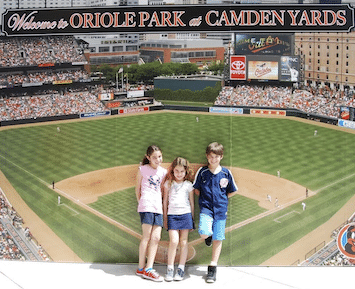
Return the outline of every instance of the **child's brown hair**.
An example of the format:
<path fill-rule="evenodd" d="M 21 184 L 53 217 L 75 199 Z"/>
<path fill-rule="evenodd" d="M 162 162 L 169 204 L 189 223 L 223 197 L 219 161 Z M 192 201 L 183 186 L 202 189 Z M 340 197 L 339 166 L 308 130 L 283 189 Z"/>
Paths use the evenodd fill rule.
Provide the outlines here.
<path fill-rule="evenodd" d="M 176 157 L 170 166 L 169 166 L 166 178 L 166 180 L 171 182 L 172 181 L 175 179 L 174 174 L 174 168 L 177 166 L 182 166 L 185 168 L 186 174 L 184 180 L 193 181 L 194 173 L 192 169 L 190 168 L 190 164 L 186 159 L 181 157 L 177 157 L 177 159 Z"/>
<path fill-rule="evenodd" d="M 206 149 L 206 155 L 210 154 L 211 153 L 215 153 L 217 155 L 223 156 L 224 150 L 224 149 L 223 145 L 216 142 L 212 142 L 214 143 L 209 144 Z"/>
<path fill-rule="evenodd" d="M 147 157 L 147 156 L 151 156 L 155 151 L 160 151 L 161 153 L 161 149 L 158 146 L 154 145 L 152 145 L 147 148 L 146 154 L 143 159 L 142 161 L 142 165 L 145 165 L 150 163 Z"/>

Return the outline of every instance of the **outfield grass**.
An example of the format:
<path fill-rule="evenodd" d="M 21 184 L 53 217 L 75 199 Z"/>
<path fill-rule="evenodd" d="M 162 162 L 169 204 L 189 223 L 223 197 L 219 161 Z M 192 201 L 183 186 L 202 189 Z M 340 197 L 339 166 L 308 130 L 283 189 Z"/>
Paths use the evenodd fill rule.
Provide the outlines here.
<path fill-rule="evenodd" d="M 68 122 L 60 124 L 61 132 L 56 131 L 57 124 L 11 129 L 0 131 L 0 165 L 2 171 L 32 210 L 86 262 L 137 262 L 139 240 L 131 237 L 122 231 L 76 205 L 63 197 L 62 201 L 80 214 L 74 216 L 66 206 L 57 206 L 57 195 L 47 186 L 53 181 L 59 181 L 85 172 L 140 162 L 148 145 L 157 144 L 163 149 L 164 162 L 170 162 L 177 156 L 187 157 L 192 163 L 205 163 L 204 149 L 212 140 L 225 144 L 224 165 L 251 169 L 275 175 L 278 169 L 283 177 L 300 184 L 314 191 L 319 191 L 317 195 L 308 199 L 306 212 L 302 214 L 291 214 L 279 224 L 272 220 L 293 210 L 300 210 L 302 205 L 298 204 L 229 233 L 223 247 L 221 263 L 236 265 L 250 264 L 257 265 L 294 242 L 330 218 L 355 192 L 354 172 L 355 156 L 351 153 L 355 138 L 354 134 L 308 124 L 288 119 L 262 118 L 222 115 L 200 115 L 198 124 L 194 114 L 164 112 L 135 116 L 114 117 L 80 122 Z M 134 190 L 130 189 L 99 198 L 92 206 L 140 233 L 139 218 L 136 209 Z M 264 211 L 253 202 L 238 196 L 231 199 L 228 226 Z M 199 244 L 194 263 L 209 263 L 210 256 Z M 313 136 L 314 129 L 318 129 L 318 137 Z"/>

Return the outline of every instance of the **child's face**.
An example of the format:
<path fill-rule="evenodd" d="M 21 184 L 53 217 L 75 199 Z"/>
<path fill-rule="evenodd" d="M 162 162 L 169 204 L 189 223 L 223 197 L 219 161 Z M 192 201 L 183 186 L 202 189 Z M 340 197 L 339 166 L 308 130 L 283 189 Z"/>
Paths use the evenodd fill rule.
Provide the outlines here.
<path fill-rule="evenodd" d="M 162 163 L 163 159 L 161 151 L 155 151 L 149 156 L 147 156 L 148 160 L 149 160 L 150 164 L 153 168 L 156 168 Z"/>
<path fill-rule="evenodd" d="M 216 167 L 221 163 L 219 162 L 223 159 L 223 155 L 218 155 L 212 152 L 206 155 L 208 162 L 211 167 Z"/>
<path fill-rule="evenodd" d="M 180 182 L 184 180 L 186 174 L 186 170 L 185 170 L 184 166 L 178 165 L 173 169 L 173 173 L 174 175 L 175 181 Z"/>

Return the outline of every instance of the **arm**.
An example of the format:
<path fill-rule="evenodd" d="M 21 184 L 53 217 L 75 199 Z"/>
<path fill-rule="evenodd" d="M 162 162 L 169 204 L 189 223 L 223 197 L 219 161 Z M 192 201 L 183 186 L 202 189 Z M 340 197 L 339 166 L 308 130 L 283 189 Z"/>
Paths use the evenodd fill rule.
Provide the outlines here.
<path fill-rule="evenodd" d="M 167 223 L 168 207 L 169 189 L 169 187 L 167 185 L 168 182 L 167 182 L 162 186 L 163 196 L 163 210 L 164 226 L 167 230 Z"/>
<path fill-rule="evenodd" d="M 189 194 L 189 199 L 191 210 L 192 217 L 194 217 L 194 191 L 196 190 L 191 190 Z"/>
<path fill-rule="evenodd" d="M 233 176 L 229 170 L 230 177 L 229 178 L 229 186 L 228 190 L 229 192 L 227 196 L 229 197 L 227 198 L 230 198 L 236 195 L 238 190 L 238 188 L 236 184 Z"/>
<path fill-rule="evenodd" d="M 200 183 L 201 185 L 200 179 L 201 177 L 200 172 L 201 168 L 197 171 L 194 182 L 193 183 L 193 189 L 194 193 L 198 196 L 200 196 Z"/>
<path fill-rule="evenodd" d="M 139 169 L 137 174 L 136 185 L 135 190 L 137 201 L 139 202 L 141 195 L 141 188 L 142 176 L 140 171 Z"/>

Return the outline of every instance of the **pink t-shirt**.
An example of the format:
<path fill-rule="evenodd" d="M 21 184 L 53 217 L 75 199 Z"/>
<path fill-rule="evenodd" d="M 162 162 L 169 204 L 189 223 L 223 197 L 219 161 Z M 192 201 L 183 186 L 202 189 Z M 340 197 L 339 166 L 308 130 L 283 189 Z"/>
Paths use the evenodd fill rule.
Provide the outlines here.
<path fill-rule="evenodd" d="M 139 167 L 142 176 L 141 191 L 141 196 L 138 205 L 138 212 L 147 212 L 163 214 L 162 203 L 162 198 L 161 183 L 166 175 L 167 171 L 166 169 L 160 166 L 156 169 L 153 168 L 148 164 Z"/>

